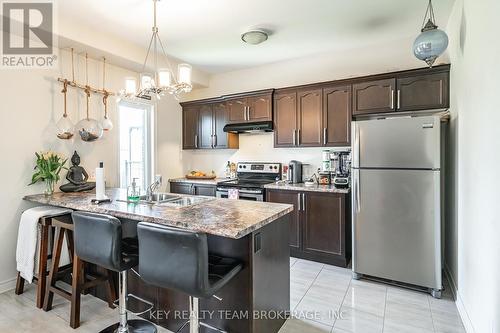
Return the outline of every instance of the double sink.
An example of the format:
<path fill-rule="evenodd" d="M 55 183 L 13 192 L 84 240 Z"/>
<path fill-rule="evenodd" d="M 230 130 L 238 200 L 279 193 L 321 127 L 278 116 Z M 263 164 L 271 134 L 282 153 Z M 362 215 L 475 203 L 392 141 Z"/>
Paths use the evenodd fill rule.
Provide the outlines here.
<path fill-rule="evenodd" d="M 169 193 L 155 193 L 151 195 L 143 195 L 139 197 L 139 203 L 148 204 L 167 206 L 176 207 L 185 207 L 193 205 L 212 200 L 212 198 L 200 196 L 180 196 L 175 194 Z"/>

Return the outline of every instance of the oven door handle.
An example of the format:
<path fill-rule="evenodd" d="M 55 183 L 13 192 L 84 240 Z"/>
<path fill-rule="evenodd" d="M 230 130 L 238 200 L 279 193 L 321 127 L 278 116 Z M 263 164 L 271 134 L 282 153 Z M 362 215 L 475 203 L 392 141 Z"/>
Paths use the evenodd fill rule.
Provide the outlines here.
<path fill-rule="evenodd" d="M 260 190 L 239 190 L 238 188 L 240 194 L 261 194 L 264 193 Z M 227 193 L 229 189 L 225 188 L 221 188 L 219 187 L 218 186 L 217 191 Z M 236 187 L 235 189 L 237 189 Z"/>

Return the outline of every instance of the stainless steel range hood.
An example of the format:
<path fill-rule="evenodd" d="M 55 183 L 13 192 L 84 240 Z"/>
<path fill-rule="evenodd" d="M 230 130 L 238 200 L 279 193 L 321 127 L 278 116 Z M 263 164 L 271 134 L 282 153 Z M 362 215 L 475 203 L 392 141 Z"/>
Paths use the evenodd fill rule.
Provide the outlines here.
<path fill-rule="evenodd" d="M 246 123 L 228 124 L 224 126 L 223 131 L 233 133 L 246 133 L 269 132 L 273 131 L 273 121 L 263 121 L 265 122 Z"/>

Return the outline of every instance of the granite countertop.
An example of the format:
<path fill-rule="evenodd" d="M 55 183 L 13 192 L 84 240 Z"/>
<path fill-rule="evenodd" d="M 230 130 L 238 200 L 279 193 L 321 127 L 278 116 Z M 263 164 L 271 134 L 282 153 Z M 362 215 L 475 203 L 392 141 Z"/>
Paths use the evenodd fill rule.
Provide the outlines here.
<path fill-rule="evenodd" d="M 346 194 L 350 193 L 350 188 L 338 188 L 333 185 L 317 185 L 319 184 L 311 185 L 306 185 L 303 183 L 290 184 L 282 182 L 277 182 L 265 185 L 264 184 L 264 188 L 269 189 L 289 190 L 296 191 L 324 192 L 325 193 L 337 193 Z"/>
<path fill-rule="evenodd" d="M 232 179 L 225 178 L 205 179 L 188 179 L 184 177 L 179 178 L 169 179 L 169 182 L 174 183 L 189 183 L 200 184 L 215 185 L 219 182 L 228 181 Z"/>
<path fill-rule="evenodd" d="M 112 201 L 108 203 L 93 204 L 89 201 L 96 196 L 94 192 L 77 193 L 66 193 L 58 192 L 49 197 L 42 194 L 24 196 L 23 200 L 77 210 L 108 214 L 120 218 L 157 223 L 209 234 L 236 239 L 241 238 L 254 231 L 255 231 L 294 210 L 292 205 L 284 204 L 213 198 L 195 205 L 179 208 L 162 205 L 135 204 L 119 201 L 126 199 L 126 190 L 120 189 L 107 189 L 106 194 Z"/>

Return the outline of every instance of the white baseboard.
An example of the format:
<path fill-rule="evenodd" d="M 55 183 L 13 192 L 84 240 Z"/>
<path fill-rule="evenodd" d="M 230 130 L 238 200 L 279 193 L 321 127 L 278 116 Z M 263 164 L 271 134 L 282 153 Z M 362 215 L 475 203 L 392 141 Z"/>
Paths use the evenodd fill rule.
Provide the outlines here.
<path fill-rule="evenodd" d="M 450 285 L 452 294 L 455 301 L 457 300 L 457 294 L 458 288 L 455 280 L 453 274 L 452 276 L 451 271 L 446 263 L 445 262 L 444 269 L 445 277 L 446 277 Z"/>
<path fill-rule="evenodd" d="M 472 322 L 468 314 L 465 306 L 461 297 L 460 292 L 457 292 L 456 305 L 461 318 L 462 322 L 467 333 L 475 333 L 474 326 L 473 328 Z"/>
<path fill-rule="evenodd" d="M 16 283 L 16 279 L 18 278 L 15 278 L 0 282 L 0 294 L 11 290 L 15 289 Z"/>

